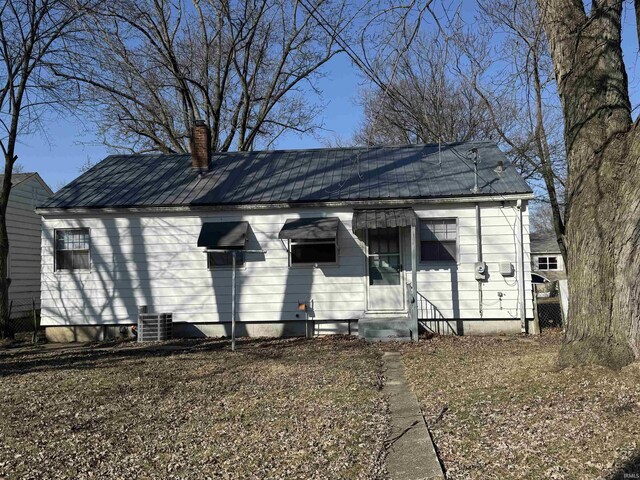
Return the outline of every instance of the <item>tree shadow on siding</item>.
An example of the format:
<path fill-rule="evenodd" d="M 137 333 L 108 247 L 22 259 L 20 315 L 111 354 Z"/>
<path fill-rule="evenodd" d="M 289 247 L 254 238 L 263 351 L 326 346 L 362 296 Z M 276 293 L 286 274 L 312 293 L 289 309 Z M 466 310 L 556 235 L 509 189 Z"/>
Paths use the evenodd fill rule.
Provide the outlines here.
<path fill-rule="evenodd" d="M 148 250 L 147 243 L 158 235 L 146 232 L 142 217 L 120 218 L 111 217 L 102 219 L 98 229 L 95 225 L 90 234 L 90 271 L 80 271 L 56 272 L 43 283 L 43 288 L 49 287 L 48 293 L 51 298 L 49 307 L 44 306 L 43 310 L 54 317 L 62 317 L 59 325 L 74 327 L 74 341 L 79 341 L 78 335 L 84 328 L 108 325 L 132 325 L 137 323 L 139 307 L 146 305 L 150 313 L 155 310 L 157 301 L 163 302 L 165 298 L 155 298 L 151 283 L 152 279 L 175 283 L 175 260 L 181 261 L 180 252 L 162 252 L 162 264 L 153 260 Z M 164 230 L 176 240 L 170 244 L 182 244 L 185 235 L 190 233 L 179 227 L 167 225 Z M 56 255 L 52 228 L 44 232 L 44 240 L 52 249 L 52 256 Z M 159 222 L 155 227 L 159 232 L 165 227 Z M 191 300 L 187 295 L 182 304 L 189 304 Z M 83 222 L 81 217 L 76 225 L 82 228 Z M 154 217 L 158 222 L 161 217 Z"/>
<path fill-rule="evenodd" d="M 450 319 L 443 318 L 441 321 L 445 323 L 446 327 L 443 328 L 443 332 L 447 332 L 451 330 L 457 335 L 464 335 L 464 322 L 461 317 L 459 292 L 458 269 L 458 265 L 454 263 L 449 264 L 444 264 L 436 266 L 422 266 L 418 265 L 418 270 L 435 271 L 448 271 L 451 290 L 451 304 L 452 318 Z M 418 295 L 426 299 L 428 303 L 433 304 L 438 313 L 441 309 L 436 306 L 435 302 L 429 299 L 428 291 L 426 295 L 418 291 Z M 455 329 L 452 325 L 452 319 L 455 323 Z"/>

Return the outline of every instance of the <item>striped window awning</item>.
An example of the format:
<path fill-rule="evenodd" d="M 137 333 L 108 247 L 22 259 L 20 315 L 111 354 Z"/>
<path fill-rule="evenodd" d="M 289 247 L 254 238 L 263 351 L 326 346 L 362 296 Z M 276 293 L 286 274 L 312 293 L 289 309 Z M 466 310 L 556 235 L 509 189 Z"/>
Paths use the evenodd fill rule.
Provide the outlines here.
<path fill-rule="evenodd" d="M 220 222 L 204 223 L 199 236 L 197 244 L 198 247 L 205 247 L 211 249 L 238 248 L 244 248 L 247 240 L 248 221 L 240 221 L 238 222 Z"/>
<path fill-rule="evenodd" d="M 416 215 L 412 208 L 390 208 L 388 209 L 358 209 L 354 210 L 352 228 L 354 232 L 357 230 L 381 228 L 415 226 L 417 223 Z"/>

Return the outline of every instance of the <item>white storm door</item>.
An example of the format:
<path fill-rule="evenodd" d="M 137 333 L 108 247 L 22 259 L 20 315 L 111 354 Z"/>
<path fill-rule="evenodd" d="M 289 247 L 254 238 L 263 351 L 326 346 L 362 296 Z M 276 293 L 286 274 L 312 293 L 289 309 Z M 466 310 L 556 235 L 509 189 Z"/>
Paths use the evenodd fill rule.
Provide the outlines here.
<path fill-rule="evenodd" d="M 399 227 L 367 229 L 368 282 L 368 293 L 367 310 L 372 311 L 405 311 L 405 292 L 403 283 L 400 232 Z"/>

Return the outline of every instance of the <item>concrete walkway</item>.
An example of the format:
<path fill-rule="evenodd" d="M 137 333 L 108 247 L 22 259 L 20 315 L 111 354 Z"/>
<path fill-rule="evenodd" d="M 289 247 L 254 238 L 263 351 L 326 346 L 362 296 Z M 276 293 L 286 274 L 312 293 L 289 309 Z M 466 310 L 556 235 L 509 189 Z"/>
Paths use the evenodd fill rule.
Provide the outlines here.
<path fill-rule="evenodd" d="M 441 480 L 445 478 L 436 454 L 435 449 L 423 417 L 416 397 L 407 384 L 405 377 L 401 354 L 394 352 L 385 352 L 383 356 L 385 383 L 383 391 L 389 398 L 391 421 L 391 430 L 389 438 L 384 442 L 387 449 L 386 464 L 389 477 L 393 480 Z"/>

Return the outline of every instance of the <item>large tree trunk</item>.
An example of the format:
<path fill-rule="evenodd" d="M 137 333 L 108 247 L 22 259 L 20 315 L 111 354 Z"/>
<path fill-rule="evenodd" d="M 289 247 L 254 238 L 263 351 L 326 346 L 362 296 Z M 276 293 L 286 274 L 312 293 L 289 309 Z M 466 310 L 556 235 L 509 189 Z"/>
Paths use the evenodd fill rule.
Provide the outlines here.
<path fill-rule="evenodd" d="M 618 368 L 629 363 L 640 356 L 640 251 L 640 144 L 635 126 L 632 122 L 627 79 L 621 51 L 621 26 L 622 0 L 593 1 L 591 13 L 587 16 L 581 3 L 574 0 L 539 0 L 548 37 L 565 120 L 565 136 L 569 177 L 568 182 L 566 218 L 570 306 L 565 339 L 560 358 L 562 364 L 595 363 Z"/>
<path fill-rule="evenodd" d="M 0 338 L 13 337 L 13 331 L 9 316 L 9 290 L 10 280 L 8 277 L 8 262 L 9 242 L 7 229 L 6 214 L 11 187 L 12 163 L 9 168 L 5 168 L 5 173 L 1 192 L 0 193 Z"/>

